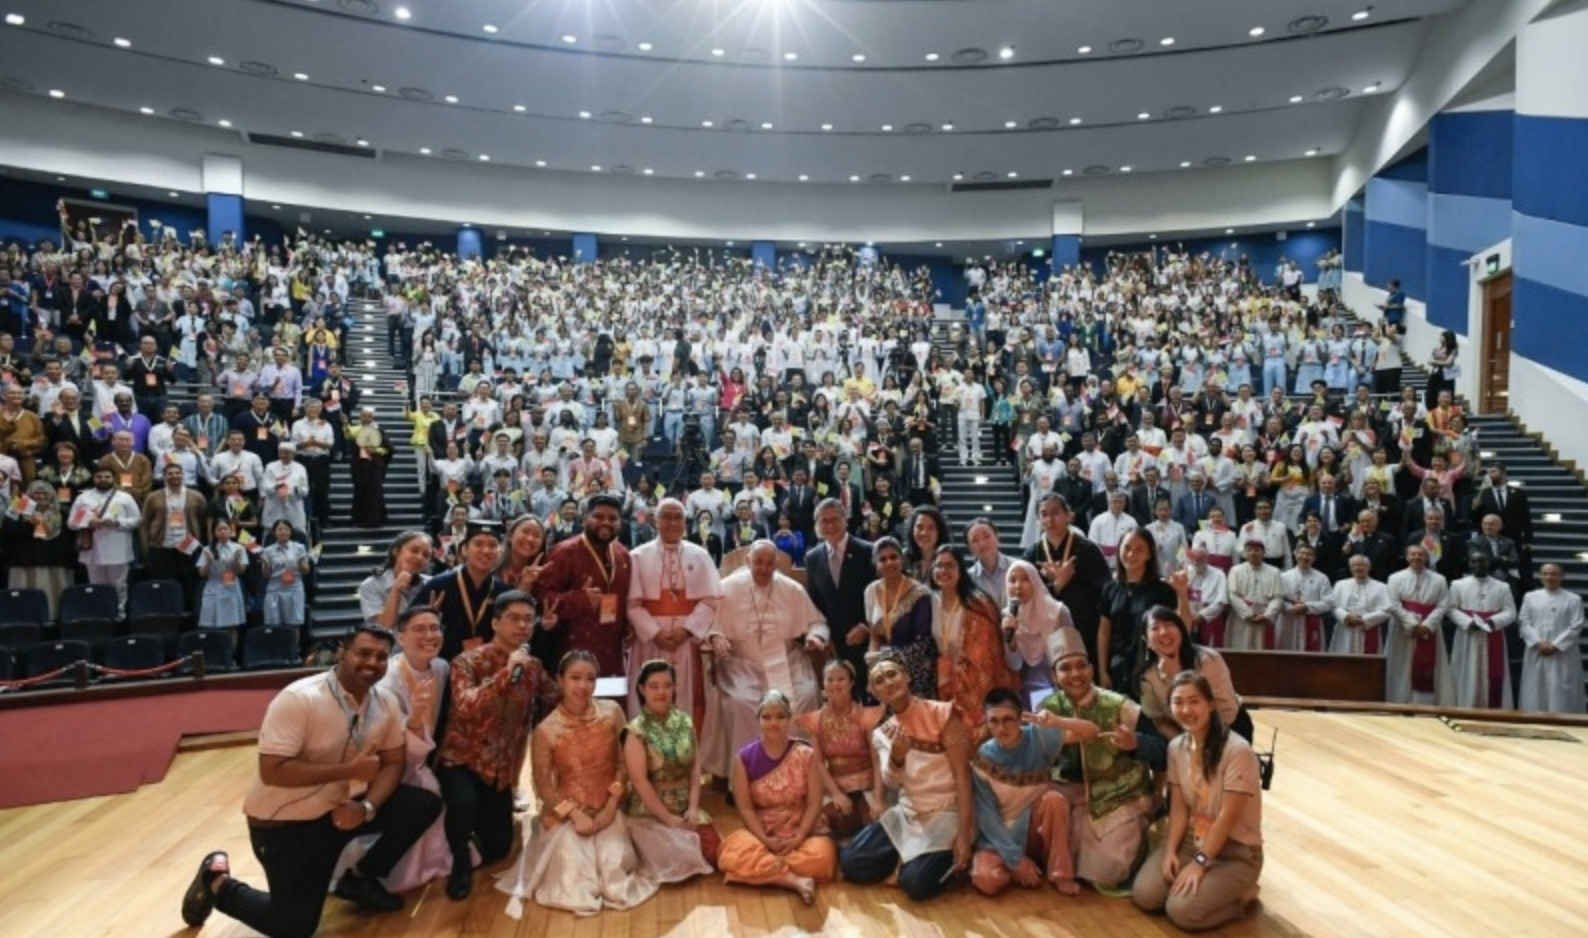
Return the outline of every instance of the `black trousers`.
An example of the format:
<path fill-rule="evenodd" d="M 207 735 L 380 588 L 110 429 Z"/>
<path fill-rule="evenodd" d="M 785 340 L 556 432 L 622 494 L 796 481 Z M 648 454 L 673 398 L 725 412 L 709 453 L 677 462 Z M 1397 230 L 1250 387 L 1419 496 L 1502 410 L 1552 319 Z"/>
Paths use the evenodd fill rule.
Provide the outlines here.
<path fill-rule="evenodd" d="M 195 566 L 196 558 L 177 549 L 161 547 L 149 547 L 146 559 L 146 566 L 151 579 L 174 580 L 181 585 L 188 610 L 196 612 L 199 580 Z"/>
<path fill-rule="evenodd" d="M 323 529 L 330 522 L 331 508 L 330 492 L 331 482 L 331 457 L 327 455 L 315 457 L 302 456 L 299 460 L 305 468 L 310 490 L 309 506 L 312 519 L 318 522 Z"/>
<path fill-rule="evenodd" d="M 264 868 L 269 892 L 261 891 L 230 878 L 216 896 L 216 908 L 269 938 L 309 938 L 317 930 L 335 866 L 345 845 L 356 837 L 375 832 L 381 835 L 357 866 L 360 873 L 377 878 L 385 877 L 439 816 L 442 804 L 439 796 L 414 786 L 399 785 L 372 822 L 352 831 L 337 830 L 328 814 L 314 821 L 293 822 L 271 827 L 249 827 L 252 850 Z"/>
<path fill-rule="evenodd" d="M 455 869 L 467 869 L 470 859 L 470 839 L 477 836 L 483 865 L 489 865 L 506 857 L 512 847 L 514 796 L 511 787 L 504 791 L 497 789 L 465 766 L 438 766 L 436 773 L 446 808 L 445 829 Z"/>
<path fill-rule="evenodd" d="M 896 871 L 898 884 L 910 899 L 921 902 L 946 892 L 953 880 L 951 873 L 954 863 L 953 850 L 926 852 L 900 865 L 900 856 L 880 823 L 874 823 L 862 829 L 839 853 L 839 860 L 844 879 L 852 883 L 867 884 L 881 882 Z"/>

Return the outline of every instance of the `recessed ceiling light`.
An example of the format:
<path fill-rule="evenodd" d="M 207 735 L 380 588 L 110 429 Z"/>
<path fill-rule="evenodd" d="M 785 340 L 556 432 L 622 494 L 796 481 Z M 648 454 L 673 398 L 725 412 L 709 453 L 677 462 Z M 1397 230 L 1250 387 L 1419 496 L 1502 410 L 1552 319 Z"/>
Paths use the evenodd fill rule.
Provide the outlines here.
<path fill-rule="evenodd" d="M 1007 46 L 1000 49 L 998 54 L 1000 59 L 1005 60 L 1013 59 L 1015 53 L 1013 48 Z"/>
<path fill-rule="evenodd" d="M 1156 240 L 1158 236 L 1156 233 L 1149 233 L 1149 240 Z"/>
<path fill-rule="evenodd" d="M 695 178 L 703 178 L 705 175 L 704 171 L 696 170 L 693 174 Z"/>
<path fill-rule="evenodd" d="M 890 132 L 894 130 L 894 125 L 890 124 L 881 124 L 881 130 L 885 132 Z"/>
<path fill-rule="evenodd" d="M 642 175 L 649 176 L 654 175 L 654 170 L 648 167 L 642 169 Z"/>
<path fill-rule="evenodd" d="M 1089 54 L 1093 51 L 1093 47 L 1089 45 L 1083 45 L 1077 48 L 1077 53 L 1083 55 Z"/>
<path fill-rule="evenodd" d="M 218 125 L 223 128 L 228 128 L 232 127 L 232 122 L 227 119 L 221 119 L 218 121 Z"/>
<path fill-rule="evenodd" d="M 394 11 L 394 15 L 398 20 L 407 21 L 411 19 L 412 13 L 407 7 L 399 6 Z"/>
<path fill-rule="evenodd" d="M 1304 155 L 1310 157 L 1316 156 L 1320 151 L 1316 148 L 1310 148 L 1305 151 Z"/>
<path fill-rule="evenodd" d="M 943 247 L 943 242 L 938 241 L 940 242 L 935 242 L 934 245 L 937 249 Z"/>
<path fill-rule="evenodd" d="M 372 216 L 368 214 L 364 214 L 363 217 L 366 220 L 371 220 Z"/>
<path fill-rule="evenodd" d="M 367 147 L 371 145 L 368 140 L 364 138 L 358 138 L 355 142 L 356 145 L 360 147 Z"/>
<path fill-rule="evenodd" d="M 304 132 L 298 130 L 294 130 L 290 132 L 290 136 L 294 138 L 304 138 Z"/>
<path fill-rule="evenodd" d="M 1119 171 L 1122 173 L 1128 173 L 1133 171 L 1133 166 L 1129 165 L 1122 165 Z"/>
<path fill-rule="evenodd" d="M 1381 86 L 1377 81 L 1363 88 L 1363 93 L 1369 94 L 1377 92 Z"/>
<path fill-rule="evenodd" d="M 762 130 L 770 130 L 774 129 L 774 125 L 770 122 L 764 122 L 759 125 Z"/>
<path fill-rule="evenodd" d="M 421 147 L 418 152 L 422 155 L 430 155 L 432 152 L 431 148 L 427 147 Z"/>
<path fill-rule="evenodd" d="M 1306 225 L 1307 228 L 1311 229 L 1316 227 L 1316 222 L 1309 221 Z"/>
<path fill-rule="evenodd" d="M 591 165 L 590 169 L 593 172 L 599 172 L 603 169 L 600 165 Z"/>
<path fill-rule="evenodd" d="M 1293 95 L 1288 99 L 1290 104 L 1295 104 L 1300 103 L 1304 100 L 1304 96 L 1300 95 Z"/>
<path fill-rule="evenodd" d="M 1014 129 L 1018 126 L 1018 122 L 1012 120 L 1004 122 L 1004 129 Z"/>
<path fill-rule="evenodd" d="M 1084 120 L 1080 117 L 1073 117 L 1069 119 L 1069 124 L 1073 126 L 1082 124 Z"/>
<path fill-rule="evenodd" d="M 145 106 L 139 108 L 140 113 L 146 115 L 152 115 L 155 113 L 154 109 L 150 107 Z"/>
<path fill-rule="evenodd" d="M 641 42 L 637 44 L 637 48 L 641 51 L 646 52 L 652 51 L 654 47 L 652 43 L 648 42 Z"/>
<path fill-rule="evenodd" d="M 832 131 L 834 126 L 830 123 L 824 123 L 819 127 L 823 131 Z"/>
<path fill-rule="evenodd" d="M 852 183 L 858 183 L 861 177 L 858 175 L 851 175 L 848 180 Z"/>
<path fill-rule="evenodd" d="M 544 168 L 547 166 L 547 162 L 544 160 L 535 160 L 534 165 L 538 168 Z"/>
<path fill-rule="evenodd" d="M 1244 162 L 1253 162 L 1257 159 L 1256 155 L 1249 154 L 1244 157 Z"/>
<path fill-rule="evenodd" d="M 478 160 L 482 162 L 490 162 L 491 158 L 488 154 L 483 153 L 478 155 Z"/>
<path fill-rule="evenodd" d="M 459 100 L 458 96 L 450 94 L 444 96 L 444 101 L 449 104 L 457 104 Z"/>
<path fill-rule="evenodd" d="M 281 206 L 278 204 L 272 204 L 271 209 L 277 211 L 281 210 Z"/>
<path fill-rule="evenodd" d="M 593 116 L 591 112 L 586 110 L 582 110 L 578 112 L 578 117 L 581 119 L 589 119 Z"/>
<path fill-rule="evenodd" d="M 17 26 L 21 26 L 25 24 L 25 15 L 14 13 L 6 14 L 5 21 L 8 25 Z"/>
<path fill-rule="evenodd" d="M 48 92 L 49 97 L 56 99 L 61 99 L 65 97 L 65 92 L 58 89 L 50 89 Z"/>
<path fill-rule="evenodd" d="M 175 191 L 168 191 L 168 197 L 173 198 L 179 198 L 179 193 Z"/>
<path fill-rule="evenodd" d="M 907 174 L 899 177 L 901 182 L 912 182 L 912 176 Z"/>
<path fill-rule="evenodd" d="M 499 33 L 499 28 L 495 24 L 487 23 L 482 26 L 483 33 L 493 35 Z"/>
<path fill-rule="evenodd" d="M 217 66 L 224 66 L 225 62 L 223 58 L 216 56 L 210 56 L 207 60 L 210 65 Z"/>
<path fill-rule="evenodd" d="M 715 57 L 722 57 L 726 55 L 726 51 L 721 48 L 714 48 L 710 50 L 710 54 Z"/>
<path fill-rule="evenodd" d="M 293 76 L 295 80 L 302 81 L 309 81 L 309 75 L 305 73 L 301 72 L 296 72 Z"/>
<path fill-rule="evenodd" d="M 798 60 L 798 53 L 790 51 L 783 53 L 782 58 L 786 61 L 794 62 Z"/>
<path fill-rule="evenodd" d="M 579 38 L 573 34 L 564 34 L 559 37 L 561 41 L 566 44 L 576 44 Z"/>
<path fill-rule="evenodd" d="M 1146 120 L 1150 119 L 1151 115 L 1149 112 L 1140 112 L 1136 115 L 1138 120 Z"/>
<path fill-rule="evenodd" d="M 1067 168 L 1061 171 L 1061 176 L 1072 176 L 1074 171 L 1071 169 Z"/>
<path fill-rule="evenodd" d="M 1191 161 L 1187 160 L 1182 160 L 1179 164 L 1179 168 L 1188 168 L 1192 165 Z"/>
<path fill-rule="evenodd" d="M 513 111 L 517 113 L 525 113 L 527 110 L 526 106 L 521 104 L 515 104 L 512 108 Z"/>
<path fill-rule="evenodd" d="M 1366 9 L 1355 12 L 1352 15 L 1352 20 L 1360 22 L 1370 17 L 1370 11 Z"/>
<path fill-rule="evenodd" d="M 951 131 L 955 128 L 953 123 L 943 123 L 941 126 L 941 130 L 946 132 Z"/>
<path fill-rule="evenodd" d="M 1214 105 L 1209 108 L 1209 114 L 1217 114 L 1221 113 L 1225 109 L 1220 105 Z"/>
<path fill-rule="evenodd" d="M 727 246 L 731 247 L 735 245 L 735 242 L 732 240 L 728 240 L 725 242 Z"/>
<path fill-rule="evenodd" d="M 130 40 L 122 37 L 116 37 L 112 40 L 114 45 L 120 48 L 130 48 L 132 44 Z"/>
<path fill-rule="evenodd" d="M 640 122 L 643 124 L 649 124 L 653 123 L 653 118 L 648 115 L 640 117 Z"/>
<path fill-rule="evenodd" d="M 1018 173 L 1015 171 L 1010 171 L 1006 173 L 1007 178 L 1013 179 L 1018 177 Z"/>
<path fill-rule="evenodd" d="M 964 174 L 961 172 L 957 172 L 952 175 L 952 179 L 955 181 L 962 181 L 964 178 Z"/>
<path fill-rule="evenodd" d="M 758 177 L 756 173 L 747 173 L 745 177 L 749 180 L 754 180 Z"/>
<path fill-rule="evenodd" d="M 371 90 L 377 93 L 383 93 L 387 90 L 386 86 L 379 84 L 375 84 L 371 86 Z"/>
<path fill-rule="evenodd" d="M 930 52 L 925 55 L 925 60 L 929 62 L 937 62 L 940 58 L 940 54 L 936 52 Z"/>
<path fill-rule="evenodd" d="M 863 53 L 854 53 L 851 57 L 852 62 L 858 63 L 862 63 L 867 60 L 867 56 Z"/>
<path fill-rule="evenodd" d="M 1172 46 L 1176 43 L 1174 37 L 1163 37 L 1159 42 L 1160 46 L 1167 47 Z"/>
<path fill-rule="evenodd" d="M 1254 26 L 1249 31 L 1249 36 L 1255 38 L 1260 37 L 1265 34 L 1266 31 L 1264 27 L 1260 26 Z"/>
<path fill-rule="evenodd" d="M 705 128 L 711 128 L 714 126 L 714 122 L 710 120 L 703 120 L 700 125 Z"/>
<path fill-rule="evenodd" d="M 808 181 L 809 177 L 807 174 L 801 174 L 796 178 L 801 182 Z"/>
<path fill-rule="evenodd" d="M 1224 233 L 1228 235 L 1233 235 L 1235 232 L 1235 228 L 1227 228 Z"/>

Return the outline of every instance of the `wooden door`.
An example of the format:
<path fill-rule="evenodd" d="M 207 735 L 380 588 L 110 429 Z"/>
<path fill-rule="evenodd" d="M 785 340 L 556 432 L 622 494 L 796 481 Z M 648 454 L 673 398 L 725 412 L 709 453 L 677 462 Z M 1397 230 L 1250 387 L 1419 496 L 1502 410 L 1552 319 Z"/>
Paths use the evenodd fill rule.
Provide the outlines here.
<path fill-rule="evenodd" d="M 1480 369 L 1479 381 L 1480 411 L 1484 413 L 1503 414 L 1509 410 L 1509 368 L 1511 355 L 1512 301 L 1512 273 L 1507 271 L 1483 284 L 1484 298 L 1482 349 L 1478 362 Z"/>

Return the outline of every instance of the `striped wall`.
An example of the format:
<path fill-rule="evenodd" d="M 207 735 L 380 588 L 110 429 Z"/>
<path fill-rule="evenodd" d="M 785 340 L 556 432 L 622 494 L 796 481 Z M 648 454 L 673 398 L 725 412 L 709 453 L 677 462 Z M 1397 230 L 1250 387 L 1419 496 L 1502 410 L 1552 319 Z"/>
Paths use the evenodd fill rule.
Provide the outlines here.
<path fill-rule="evenodd" d="M 1381 287 L 1397 278 L 1410 298 L 1421 300 L 1426 296 L 1426 257 L 1428 198 L 1428 154 L 1424 149 L 1383 170 L 1369 182 L 1366 188 L 1364 211 L 1362 271 L 1367 282 Z"/>
<path fill-rule="evenodd" d="M 1470 273 L 1464 262 L 1475 253 L 1511 237 L 1512 143 L 1515 115 L 1508 110 L 1439 113 L 1430 124 L 1425 292 L 1426 314 L 1431 325 L 1465 334 L 1468 328 Z"/>

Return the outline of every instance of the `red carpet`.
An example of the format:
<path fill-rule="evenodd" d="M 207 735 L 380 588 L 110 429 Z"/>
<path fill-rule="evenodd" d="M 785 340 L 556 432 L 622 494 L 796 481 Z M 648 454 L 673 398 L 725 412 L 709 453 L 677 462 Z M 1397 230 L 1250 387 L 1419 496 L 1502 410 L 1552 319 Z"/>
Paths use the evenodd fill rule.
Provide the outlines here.
<path fill-rule="evenodd" d="M 0 808 L 128 792 L 163 779 L 183 735 L 258 730 L 267 705 L 277 692 L 273 687 L 164 694 L 139 698 L 61 703 L 57 705 L 0 710 Z"/>

